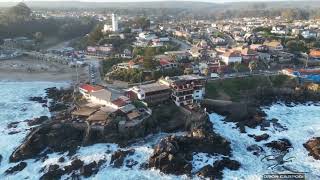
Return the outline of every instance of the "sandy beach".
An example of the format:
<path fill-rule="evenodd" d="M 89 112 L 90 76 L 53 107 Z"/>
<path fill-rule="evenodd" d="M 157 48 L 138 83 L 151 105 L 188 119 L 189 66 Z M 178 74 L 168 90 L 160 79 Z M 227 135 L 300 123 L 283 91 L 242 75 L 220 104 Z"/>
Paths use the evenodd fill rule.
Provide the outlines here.
<path fill-rule="evenodd" d="M 76 75 L 76 69 L 68 66 L 57 63 L 48 62 L 39 60 L 35 60 L 29 57 L 20 57 L 20 58 L 8 60 L 0 60 L 0 81 L 38 81 L 61 82 L 75 82 L 77 78 Z M 82 82 L 86 81 L 87 77 L 86 68 L 78 68 L 79 76 Z"/>

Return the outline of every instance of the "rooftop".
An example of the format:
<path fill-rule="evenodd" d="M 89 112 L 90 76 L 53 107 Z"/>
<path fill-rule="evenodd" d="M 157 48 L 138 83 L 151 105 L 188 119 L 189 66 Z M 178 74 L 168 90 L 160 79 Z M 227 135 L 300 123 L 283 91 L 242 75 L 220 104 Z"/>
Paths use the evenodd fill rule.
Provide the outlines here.
<path fill-rule="evenodd" d="M 158 83 L 154 83 L 150 84 L 142 85 L 135 87 L 135 89 L 139 90 L 139 89 L 144 91 L 145 93 L 159 91 L 170 89 L 168 86 Z"/>

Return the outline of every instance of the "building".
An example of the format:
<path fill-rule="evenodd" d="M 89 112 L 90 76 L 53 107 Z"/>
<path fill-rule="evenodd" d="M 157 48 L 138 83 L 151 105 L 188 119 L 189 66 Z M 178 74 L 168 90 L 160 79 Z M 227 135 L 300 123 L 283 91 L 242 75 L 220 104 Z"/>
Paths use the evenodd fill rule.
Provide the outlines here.
<path fill-rule="evenodd" d="M 129 90 L 127 94 L 130 99 L 138 99 L 144 101 L 148 104 L 155 104 L 168 100 L 170 97 L 171 91 L 169 86 L 155 82 L 157 83 L 148 84 L 144 85 L 136 86 L 130 89 Z"/>
<path fill-rule="evenodd" d="M 300 34 L 306 39 L 317 38 L 317 32 L 310 30 L 305 30 L 307 31 L 304 31 Z"/>
<path fill-rule="evenodd" d="M 259 58 L 259 56 L 257 52 L 249 48 L 244 48 L 241 50 L 242 60 L 245 63 L 249 63 L 251 61 L 257 61 Z"/>
<path fill-rule="evenodd" d="M 271 31 L 271 33 L 281 35 L 286 35 L 288 32 L 288 30 L 286 26 L 282 25 L 276 25 L 278 26 L 274 26 Z"/>
<path fill-rule="evenodd" d="M 112 96 L 112 92 L 108 91 L 109 90 L 101 89 L 103 90 L 94 91 L 90 93 L 89 98 L 89 99 L 92 103 L 104 106 L 107 106 L 112 107 L 117 109 L 118 107 L 111 102 L 115 100 L 118 99 Z"/>
<path fill-rule="evenodd" d="M 309 56 L 310 60 L 320 60 L 320 50 L 316 49 L 311 49 L 313 50 L 310 50 Z"/>
<path fill-rule="evenodd" d="M 268 47 L 269 50 L 280 51 L 282 51 L 284 48 L 282 44 L 280 43 L 282 42 L 275 41 L 271 41 L 269 42 L 265 42 L 264 45 Z"/>
<path fill-rule="evenodd" d="M 117 15 L 113 13 L 112 16 L 112 31 L 114 32 L 118 32 L 118 19 Z"/>
<path fill-rule="evenodd" d="M 166 85 L 172 89 L 171 99 L 176 103 L 175 104 L 179 106 L 185 106 L 190 105 L 203 99 L 205 94 L 205 78 L 197 75 L 182 75 L 184 76 L 168 77 L 159 80 L 160 83 Z"/>
<path fill-rule="evenodd" d="M 238 51 L 228 51 L 226 52 L 220 56 L 222 61 L 223 62 L 227 65 L 228 65 L 232 63 L 241 63 L 242 61 L 242 57 L 240 52 Z"/>
<path fill-rule="evenodd" d="M 104 89 L 103 87 L 99 86 L 95 86 L 87 84 L 84 84 L 79 87 L 79 92 L 84 96 L 87 98 L 90 96 L 90 93 L 98 91 Z"/>

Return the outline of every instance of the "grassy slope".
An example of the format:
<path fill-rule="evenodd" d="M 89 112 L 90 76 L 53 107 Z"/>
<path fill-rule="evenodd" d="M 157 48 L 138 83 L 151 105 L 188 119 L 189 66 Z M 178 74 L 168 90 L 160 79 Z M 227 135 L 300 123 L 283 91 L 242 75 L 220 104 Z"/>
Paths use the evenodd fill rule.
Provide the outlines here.
<path fill-rule="evenodd" d="M 288 77 L 283 75 L 278 75 L 280 76 L 265 77 L 267 76 L 255 76 L 243 78 L 238 78 L 221 80 L 213 81 L 209 81 L 206 86 L 206 97 L 212 99 L 220 99 L 227 100 L 226 96 L 233 101 L 239 101 L 244 97 L 255 92 L 255 90 L 259 87 L 281 87 L 293 81 L 293 80 Z"/>

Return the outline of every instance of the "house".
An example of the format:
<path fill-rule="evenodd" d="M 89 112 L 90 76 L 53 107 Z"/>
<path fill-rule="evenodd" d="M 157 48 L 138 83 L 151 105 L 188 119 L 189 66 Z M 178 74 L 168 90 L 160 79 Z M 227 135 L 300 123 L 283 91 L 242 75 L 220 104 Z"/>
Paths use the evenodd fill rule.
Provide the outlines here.
<path fill-rule="evenodd" d="M 137 38 L 138 40 L 147 41 L 152 41 L 153 39 L 157 39 L 158 37 L 154 34 L 150 32 L 142 32 L 141 34 L 140 32 Z"/>
<path fill-rule="evenodd" d="M 89 93 L 89 98 L 88 98 L 92 103 L 104 106 L 109 106 L 113 108 L 120 108 L 111 102 L 117 99 L 117 98 L 113 96 L 112 92 L 108 90 L 104 89 L 96 91 L 94 91 Z"/>
<path fill-rule="evenodd" d="M 317 32 L 310 30 L 306 30 L 302 32 L 301 35 L 306 39 L 317 38 Z"/>
<path fill-rule="evenodd" d="M 172 62 L 167 59 L 163 58 L 162 57 L 159 61 L 159 62 L 161 69 L 168 69 L 177 68 L 178 67 L 177 64 Z"/>
<path fill-rule="evenodd" d="M 125 49 L 121 55 L 120 56 L 121 58 L 130 59 L 132 58 L 132 53 L 129 49 Z"/>
<path fill-rule="evenodd" d="M 171 92 L 170 87 L 157 82 L 155 83 L 137 86 L 134 87 L 129 89 L 128 93 L 127 91 L 127 96 L 131 99 L 138 99 L 144 101 L 149 104 L 155 104 L 168 100 L 170 97 Z"/>
<path fill-rule="evenodd" d="M 288 30 L 286 26 L 284 25 L 275 25 L 277 26 L 273 26 L 271 32 L 271 33 L 281 35 L 286 35 L 288 32 Z"/>
<path fill-rule="evenodd" d="M 294 36 L 300 35 L 303 31 L 303 29 L 299 28 L 294 28 L 291 30 L 291 34 Z"/>
<path fill-rule="evenodd" d="M 310 50 L 309 56 L 310 60 L 320 60 L 320 49 L 314 49 Z"/>
<path fill-rule="evenodd" d="M 241 63 L 242 61 L 242 59 L 241 52 L 237 51 L 228 51 L 224 53 L 225 54 L 220 55 L 220 57 L 222 61 L 223 62 L 227 65 L 231 64 L 232 63 Z"/>
<path fill-rule="evenodd" d="M 169 77 L 163 78 L 159 80 L 160 83 L 165 85 L 171 88 L 172 92 L 171 97 L 175 104 L 179 106 L 186 106 L 191 105 L 196 102 L 198 102 L 204 98 L 205 90 L 205 83 L 206 79 L 203 77 L 196 75 L 182 75 L 184 76 Z"/>
<path fill-rule="evenodd" d="M 184 60 L 188 60 L 190 56 L 190 53 L 187 51 L 167 51 L 169 52 L 165 52 L 164 54 L 169 56 L 175 61 L 179 62 Z"/>
<path fill-rule="evenodd" d="M 284 48 L 282 44 L 280 43 L 282 42 L 275 41 L 271 41 L 269 42 L 265 42 L 263 45 L 267 46 L 269 49 L 269 50 L 278 51 L 282 51 Z"/>
<path fill-rule="evenodd" d="M 202 56 L 202 48 L 196 47 L 192 47 L 189 52 L 193 58 L 201 58 Z"/>
<path fill-rule="evenodd" d="M 218 38 L 211 38 L 212 43 L 216 44 L 217 45 L 225 45 L 226 44 L 226 40 L 220 37 L 216 37 Z"/>
<path fill-rule="evenodd" d="M 242 61 L 245 63 L 249 63 L 251 61 L 257 61 L 259 58 L 259 56 L 257 52 L 249 48 L 243 48 L 241 51 Z"/>
<path fill-rule="evenodd" d="M 79 87 L 79 92 L 86 97 L 89 97 L 90 95 L 90 93 L 98 91 L 104 89 L 102 86 L 97 86 L 86 84 L 84 84 Z"/>
<path fill-rule="evenodd" d="M 266 45 L 258 44 L 252 44 L 250 45 L 250 49 L 251 49 L 258 52 L 264 52 L 265 53 L 269 51 L 269 49 Z"/>

